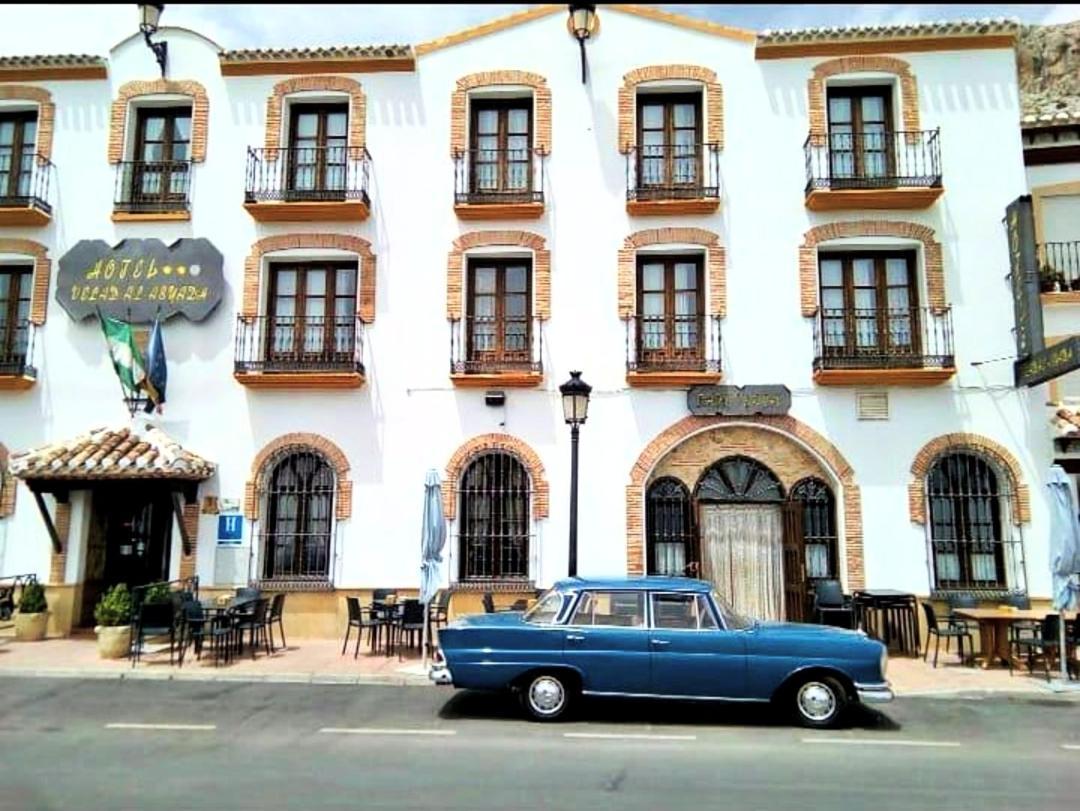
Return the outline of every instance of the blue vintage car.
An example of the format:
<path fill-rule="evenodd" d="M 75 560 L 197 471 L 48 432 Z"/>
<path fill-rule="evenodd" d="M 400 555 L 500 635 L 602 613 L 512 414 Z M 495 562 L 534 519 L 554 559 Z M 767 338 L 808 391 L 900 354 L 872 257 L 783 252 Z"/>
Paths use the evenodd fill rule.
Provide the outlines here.
<path fill-rule="evenodd" d="M 791 710 L 796 721 L 812 728 L 837 726 L 848 704 L 888 702 L 894 697 L 886 677 L 887 649 L 861 632 L 816 625 L 756 621 L 736 614 L 707 581 L 670 577 L 608 579 L 569 579 L 558 582 L 529 611 L 470 615 L 459 618 L 440 631 L 430 679 L 459 688 L 516 691 L 530 717 L 547 722 L 564 716 L 577 695 L 644 697 L 778 703 Z"/>

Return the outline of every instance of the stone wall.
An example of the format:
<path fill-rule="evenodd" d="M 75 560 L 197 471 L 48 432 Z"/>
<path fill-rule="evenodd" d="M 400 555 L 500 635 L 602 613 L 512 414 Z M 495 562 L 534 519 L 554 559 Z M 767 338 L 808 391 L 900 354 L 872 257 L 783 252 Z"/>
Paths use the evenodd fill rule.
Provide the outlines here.
<path fill-rule="evenodd" d="M 1025 26 L 1020 34 L 1017 52 L 1019 85 L 1024 115 L 1046 115 L 1064 111 L 1080 117 L 1080 20 L 1065 24 L 1045 26 Z"/>

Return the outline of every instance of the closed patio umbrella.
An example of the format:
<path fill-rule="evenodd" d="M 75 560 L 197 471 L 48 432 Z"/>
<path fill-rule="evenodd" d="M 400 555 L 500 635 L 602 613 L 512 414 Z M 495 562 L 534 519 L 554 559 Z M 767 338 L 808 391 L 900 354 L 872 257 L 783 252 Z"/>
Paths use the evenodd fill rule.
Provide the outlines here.
<path fill-rule="evenodd" d="M 426 474 L 424 488 L 424 501 L 421 543 L 421 577 L 420 600 L 425 610 L 422 638 L 423 665 L 426 670 L 429 627 L 429 609 L 430 603 L 439 587 L 441 578 L 440 567 L 446 536 L 446 525 L 443 511 L 440 480 L 436 470 L 432 469 Z"/>
<path fill-rule="evenodd" d="M 1065 610 L 1075 610 L 1080 602 L 1080 587 L 1075 576 L 1080 572 L 1080 523 L 1073 501 L 1069 479 L 1061 465 L 1052 465 L 1047 485 L 1050 491 L 1052 515 L 1049 549 L 1050 557 L 1053 607 L 1061 613 L 1059 624 L 1059 643 L 1061 675 L 1062 681 L 1066 682 L 1068 678 L 1065 654 Z"/>

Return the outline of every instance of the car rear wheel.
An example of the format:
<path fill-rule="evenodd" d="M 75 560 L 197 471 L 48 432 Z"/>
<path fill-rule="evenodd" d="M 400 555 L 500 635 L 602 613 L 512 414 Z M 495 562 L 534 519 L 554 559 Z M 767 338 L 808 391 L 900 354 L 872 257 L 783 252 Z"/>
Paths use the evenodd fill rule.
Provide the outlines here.
<path fill-rule="evenodd" d="M 814 676 L 806 679 L 797 684 L 791 694 L 795 719 L 804 726 L 812 728 L 832 728 L 838 725 L 847 704 L 846 694 L 842 685 L 834 678 Z"/>
<path fill-rule="evenodd" d="M 531 718 L 540 721 L 554 721 L 565 715 L 574 697 L 574 688 L 565 676 L 559 673 L 543 672 L 532 676 L 524 682 L 520 694 L 522 705 Z"/>

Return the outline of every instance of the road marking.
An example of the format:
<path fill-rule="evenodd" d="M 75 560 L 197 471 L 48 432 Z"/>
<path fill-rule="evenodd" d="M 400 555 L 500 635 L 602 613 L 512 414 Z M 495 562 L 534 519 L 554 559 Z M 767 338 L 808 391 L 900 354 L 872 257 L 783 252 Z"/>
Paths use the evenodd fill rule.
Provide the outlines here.
<path fill-rule="evenodd" d="M 918 747 L 958 747 L 962 744 L 957 742 L 883 739 L 851 738 L 803 738 L 802 743 L 819 744 L 865 745 L 901 746 Z"/>
<path fill-rule="evenodd" d="M 433 729 L 398 729 L 376 728 L 320 728 L 319 733 L 346 734 L 396 735 L 452 736 L 457 734 L 455 730 Z"/>
<path fill-rule="evenodd" d="M 104 726 L 108 729 L 128 729 L 151 730 L 205 731 L 211 731 L 217 729 L 216 725 L 167 724 L 129 723 L 109 723 Z"/>
<path fill-rule="evenodd" d="M 1080 751 L 1080 745 L 1067 744 L 1063 744 L 1062 747 L 1063 749 L 1073 751 Z"/>
<path fill-rule="evenodd" d="M 697 735 L 675 735 L 651 734 L 607 733 L 571 733 L 564 733 L 564 737 L 569 738 L 594 739 L 617 739 L 640 740 L 669 740 L 692 741 L 697 740 Z"/>

